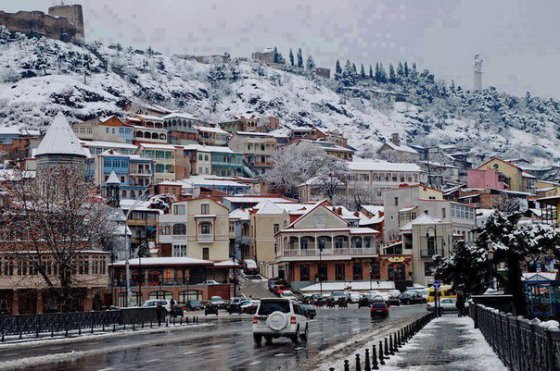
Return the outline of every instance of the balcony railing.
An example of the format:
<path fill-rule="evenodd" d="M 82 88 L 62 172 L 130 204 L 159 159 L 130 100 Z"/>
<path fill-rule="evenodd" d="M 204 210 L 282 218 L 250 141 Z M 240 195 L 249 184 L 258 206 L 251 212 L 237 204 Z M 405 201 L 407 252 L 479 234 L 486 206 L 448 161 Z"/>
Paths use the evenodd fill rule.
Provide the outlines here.
<path fill-rule="evenodd" d="M 198 239 L 196 240 L 200 243 L 211 243 L 214 241 L 214 237 L 213 234 L 198 234 Z"/>
<path fill-rule="evenodd" d="M 431 248 L 429 249 L 420 249 L 420 253 L 421 257 L 426 258 L 430 258 L 434 255 L 439 255 L 444 256 L 444 253 L 443 248 L 435 249 L 436 248 Z"/>
<path fill-rule="evenodd" d="M 343 255 L 368 255 L 375 254 L 375 248 L 354 248 L 328 249 L 324 249 L 321 254 L 322 256 Z M 297 256 L 319 256 L 319 250 L 311 249 L 285 249 L 281 255 L 286 257 Z"/>

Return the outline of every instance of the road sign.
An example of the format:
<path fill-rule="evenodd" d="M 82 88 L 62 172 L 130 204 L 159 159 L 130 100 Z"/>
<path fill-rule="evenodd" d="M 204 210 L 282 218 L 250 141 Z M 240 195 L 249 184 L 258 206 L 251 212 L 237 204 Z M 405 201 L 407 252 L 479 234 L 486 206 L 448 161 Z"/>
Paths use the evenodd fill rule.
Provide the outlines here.
<path fill-rule="evenodd" d="M 434 282 L 432 286 L 435 289 L 439 289 L 441 285 L 441 281 L 437 280 L 435 281 Z"/>

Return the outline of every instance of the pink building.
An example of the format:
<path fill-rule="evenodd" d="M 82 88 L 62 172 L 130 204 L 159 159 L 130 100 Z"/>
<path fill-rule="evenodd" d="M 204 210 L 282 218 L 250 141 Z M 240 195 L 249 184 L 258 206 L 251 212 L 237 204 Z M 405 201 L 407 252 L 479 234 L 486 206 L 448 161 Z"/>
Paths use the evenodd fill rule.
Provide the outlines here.
<path fill-rule="evenodd" d="M 467 188 L 486 189 L 503 190 L 507 188 L 504 182 L 500 181 L 500 174 L 496 170 L 492 169 L 478 170 L 480 169 L 469 169 L 467 175 Z"/>

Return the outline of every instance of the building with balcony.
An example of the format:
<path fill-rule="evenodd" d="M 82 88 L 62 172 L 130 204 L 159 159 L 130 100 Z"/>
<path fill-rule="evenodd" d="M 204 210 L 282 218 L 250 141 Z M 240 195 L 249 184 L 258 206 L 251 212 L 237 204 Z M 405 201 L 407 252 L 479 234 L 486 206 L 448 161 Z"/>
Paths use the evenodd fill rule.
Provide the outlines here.
<path fill-rule="evenodd" d="M 120 199 L 120 206 L 126 216 L 128 213 L 127 224 L 131 233 L 130 242 L 131 252 L 131 256 L 137 256 L 140 247 L 147 247 L 150 253 L 156 253 L 157 220 L 159 215 L 163 214 L 162 210 L 154 208 L 153 205 L 146 201 L 139 201 L 132 199 Z"/>
<path fill-rule="evenodd" d="M 250 257 L 248 253 L 251 242 L 250 229 L 250 216 L 248 211 L 241 208 L 237 208 L 229 214 L 230 250 L 230 255 L 236 258 L 240 261 Z"/>
<path fill-rule="evenodd" d="M 187 210 L 188 202 L 183 201 L 181 202 L 174 202 L 167 211 L 167 213 L 158 215 L 158 222 L 157 245 L 159 249 L 159 256 L 164 257 L 187 257 Z"/>
<path fill-rule="evenodd" d="M 89 150 L 92 156 L 102 153 L 109 150 L 113 150 L 118 152 L 124 155 L 130 155 L 135 154 L 139 147 L 133 144 L 115 142 L 97 141 L 86 141 L 84 140 L 79 142 L 85 149 Z"/>
<path fill-rule="evenodd" d="M 198 126 L 204 127 L 210 125 L 209 123 L 194 116 L 187 113 L 171 113 L 171 114 L 164 116 L 164 128 L 168 131 L 169 137 L 169 142 L 175 144 L 199 144 L 199 133 L 197 129 Z"/>
<path fill-rule="evenodd" d="M 313 283 L 320 279 L 324 281 L 345 281 L 354 280 L 359 281 L 369 279 L 372 261 L 379 258 L 375 246 L 375 239 L 378 232 L 369 228 L 354 227 L 345 219 L 329 208 L 328 202 L 319 202 L 289 224 L 289 219 L 285 219 L 283 224 L 275 235 L 276 239 L 276 262 L 278 266 L 278 275 L 287 278 L 296 289 Z"/>
<path fill-rule="evenodd" d="M 185 303 L 189 300 L 207 301 L 212 296 L 219 296 L 228 300 L 231 296 L 231 285 L 227 283 L 229 279 L 229 267 L 217 265 L 210 261 L 188 257 L 149 257 L 147 258 L 136 258 L 130 259 L 129 264 L 131 272 L 131 296 L 130 301 L 133 306 L 141 305 L 144 301 L 152 299 L 165 299 Z M 123 259 L 110 265 L 114 279 L 110 286 L 114 303 L 119 306 L 125 306 L 127 301 L 126 284 L 126 263 Z M 211 279 L 226 283 L 218 285 L 203 285 L 202 282 Z"/>
<path fill-rule="evenodd" d="M 215 261 L 221 261 L 228 260 L 230 256 L 229 253 L 230 231 L 229 224 L 229 210 L 222 204 L 211 198 L 196 198 L 187 201 L 186 205 L 187 227 L 187 256 L 192 258 Z"/>
<path fill-rule="evenodd" d="M 199 144 L 203 145 L 216 146 L 226 146 L 229 138 L 230 134 L 222 129 L 218 126 L 194 126 L 198 134 L 198 140 Z"/>
<path fill-rule="evenodd" d="M 106 117 L 89 120 L 76 124 L 72 127 L 77 137 L 82 140 L 111 142 L 132 144 L 133 138 L 133 128 L 127 125 L 116 116 L 110 116 Z"/>
<path fill-rule="evenodd" d="M 272 162 L 271 157 L 278 151 L 279 145 L 275 136 L 267 133 L 249 132 L 244 132 L 240 131 L 233 134 L 228 143 L 229 146 L 234 152 L 243 154 L 245 163 L 257 174 L 263 174 L 272 167 Z"/>
<path fill-rule="evenodd" d="M 157 184 L 163 181 L 173 181 L 183 179 L 188 176 L 190 169 L 190 164 L 184 153 L 182 146 L 178 146 L 166 144 L 161 144 L 141 143 L 138 148 L 138 153 L 140 156 L 154 160 L 154 183 Z"/>

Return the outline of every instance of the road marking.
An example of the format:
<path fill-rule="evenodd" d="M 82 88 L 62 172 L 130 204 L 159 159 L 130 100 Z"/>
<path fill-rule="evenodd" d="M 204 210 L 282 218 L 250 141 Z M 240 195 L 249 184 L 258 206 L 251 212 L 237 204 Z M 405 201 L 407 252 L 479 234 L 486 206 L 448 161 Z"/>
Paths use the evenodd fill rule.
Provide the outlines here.
<path fill-rule="evenodd" d="M 278 353 L 280 354 L 277 354 L 273 357 L 280 357 L 286 355 L 283 353 Z"/>
<path fill-rule="evenodd" d="M 251 363 L 249 364 L 251 365 L 256 365 L 261 363 L 261 361 L 255 361 Z"/>
<path fill-rule="evenodd" d="M 193 351 L 189 351 L 182 354 L 187 355 L 194 353 Z"/>
<path fill-rule="evenodd" d="M 153 360 L 148 360 L 144 362 L 146 363 L 150 363 L 154 362 L 161 361 L 161 359 L 151 359 Z"/>
<path fill-rule="evenodd" d="M 106 368 L 98 370 L 99 371 L 107 371 L 114 370 L 114 368 L 110 367 L 108 368 Z"/>

